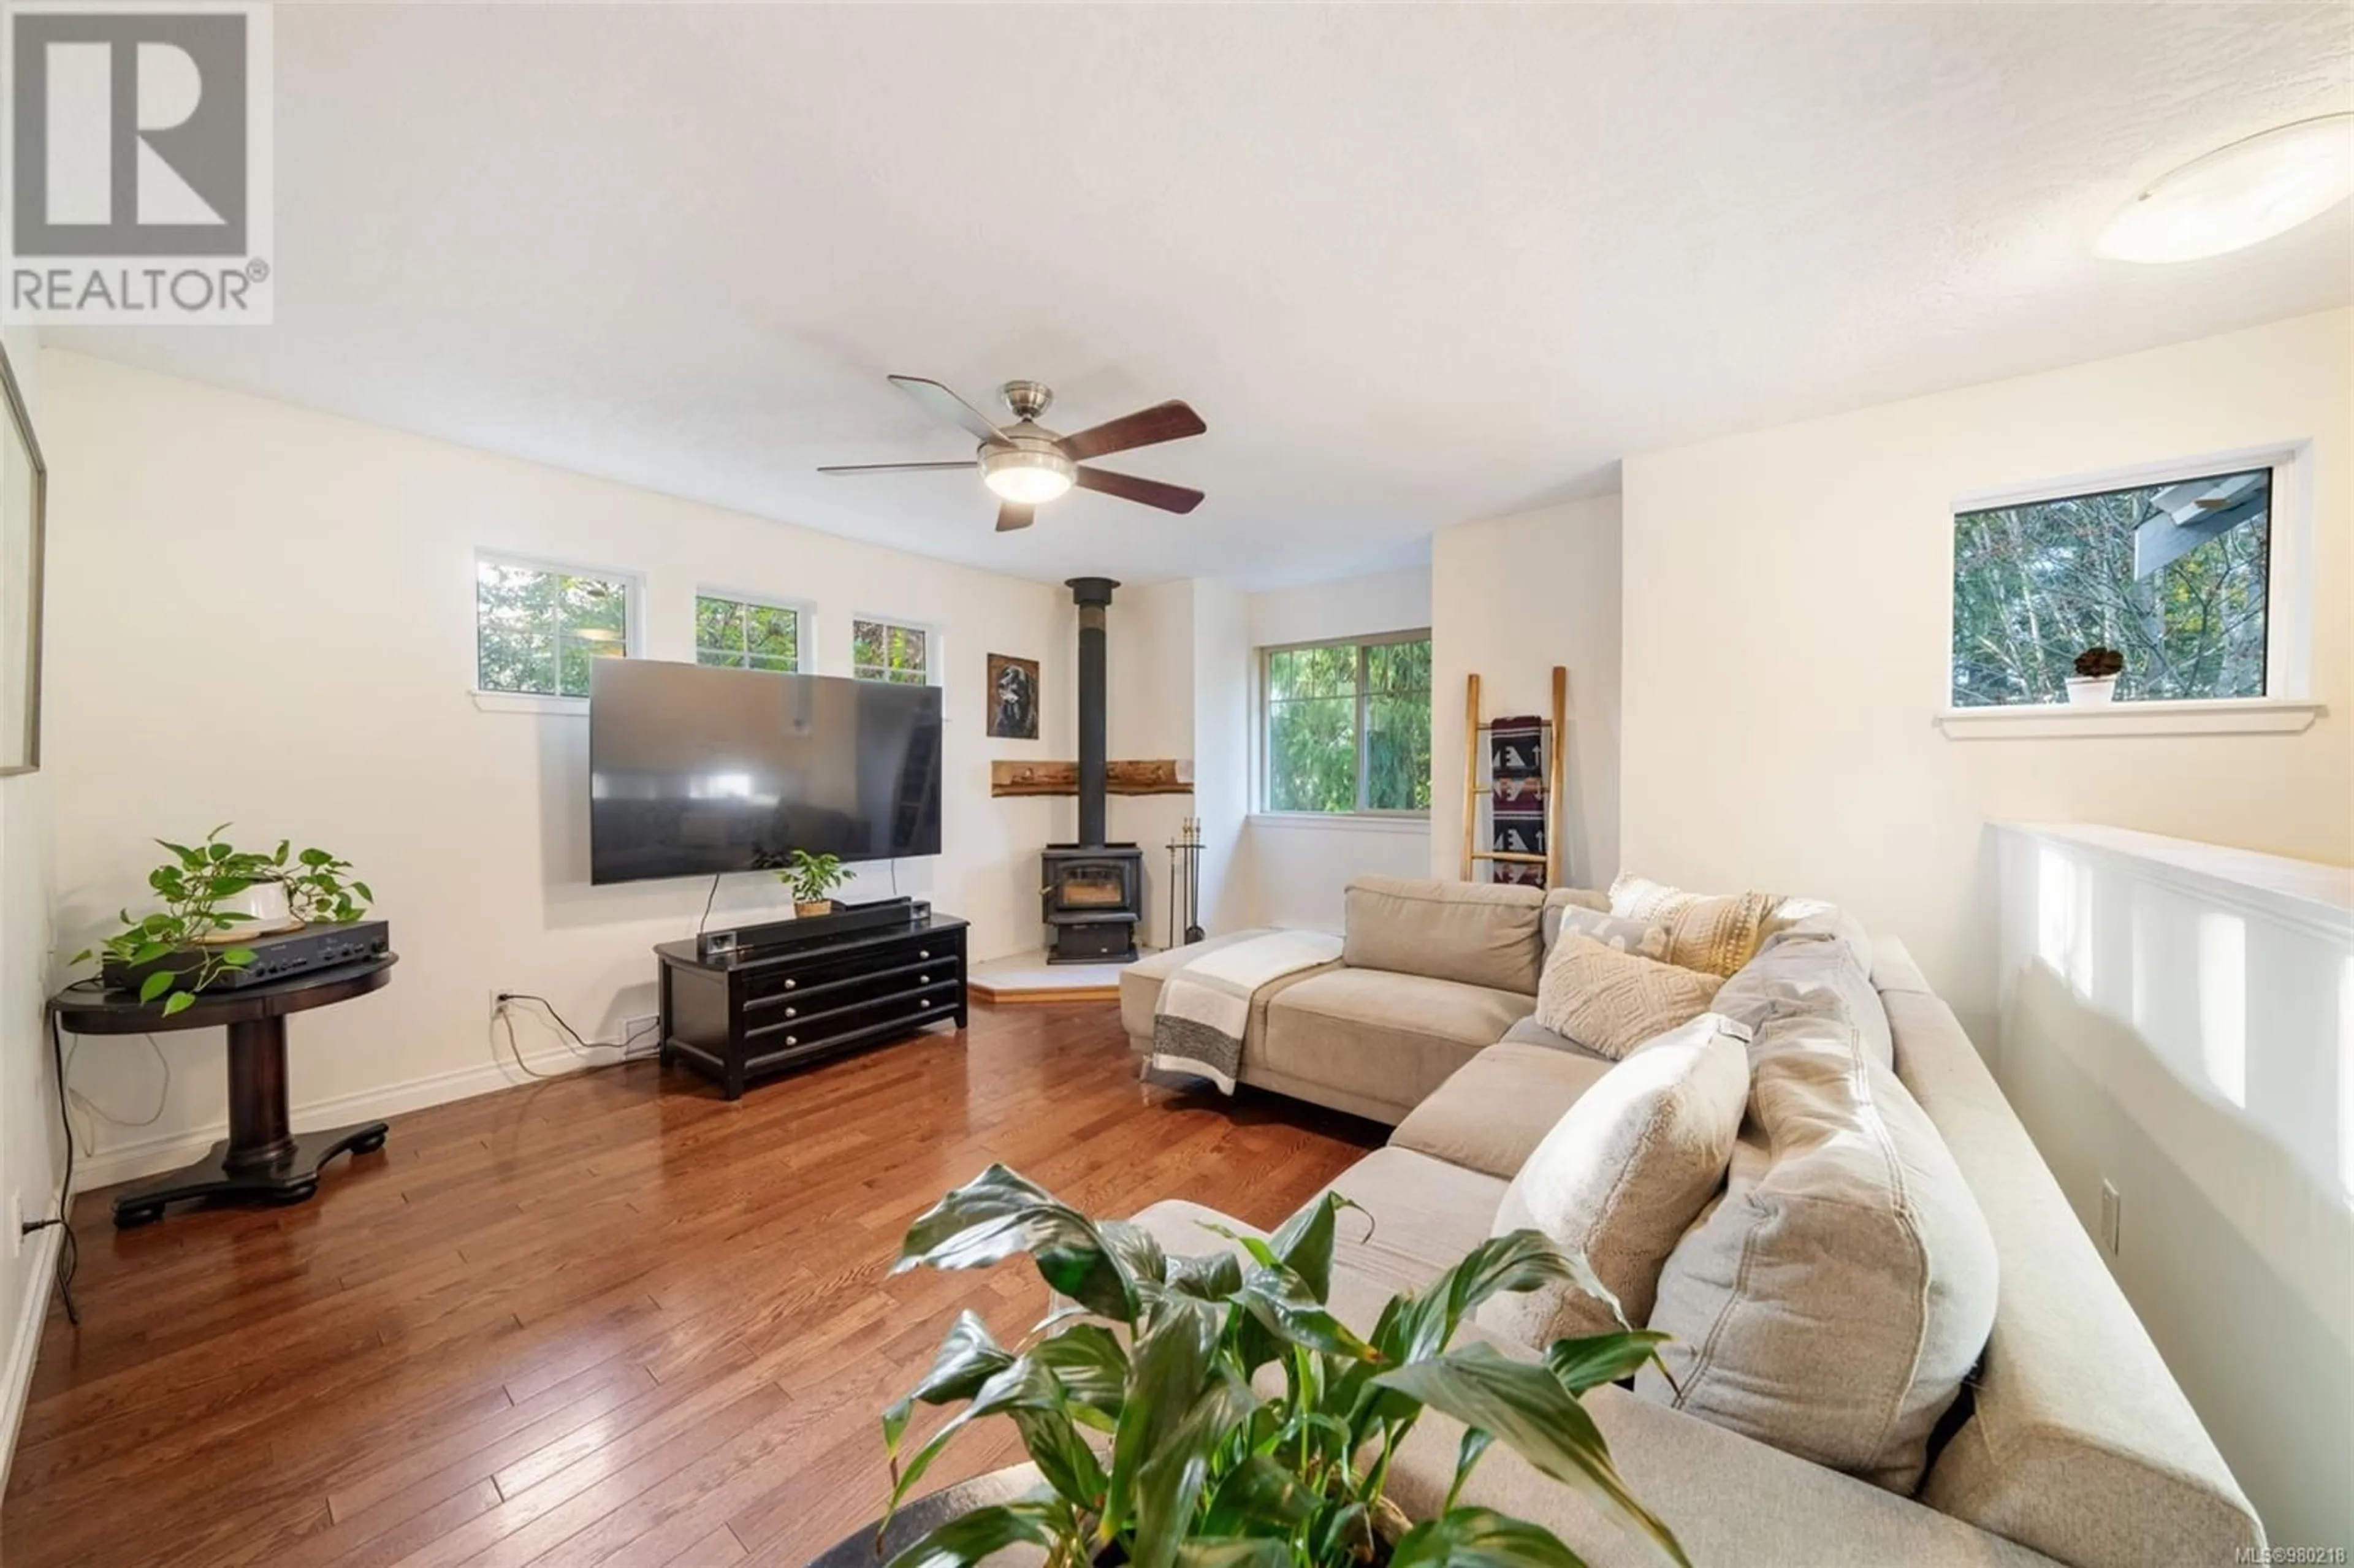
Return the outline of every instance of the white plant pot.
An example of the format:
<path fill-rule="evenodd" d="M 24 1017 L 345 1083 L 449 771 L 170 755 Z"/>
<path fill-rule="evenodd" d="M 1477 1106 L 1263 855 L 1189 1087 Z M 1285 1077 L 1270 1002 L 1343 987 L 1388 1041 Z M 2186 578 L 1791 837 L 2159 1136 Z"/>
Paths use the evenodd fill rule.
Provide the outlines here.
<path fill-rule="evenodd" d="M 222 913 L 247 916 L 198 938 L 208 945 L 231 945 L 261 935 L 295 929 L 302 924 L 291 915 L 285 887 L 278 882 L 262 882 L 234 896 L 222 900 L 217 907 Z"/>
<path fill-rule="evenodd" d="M 2071 676 L 2064 679 L 2069 704 L 2076 705 L 2094 705 L 2109 704 L 2113 701 L 2117 676 L 2088 677 Z"/>

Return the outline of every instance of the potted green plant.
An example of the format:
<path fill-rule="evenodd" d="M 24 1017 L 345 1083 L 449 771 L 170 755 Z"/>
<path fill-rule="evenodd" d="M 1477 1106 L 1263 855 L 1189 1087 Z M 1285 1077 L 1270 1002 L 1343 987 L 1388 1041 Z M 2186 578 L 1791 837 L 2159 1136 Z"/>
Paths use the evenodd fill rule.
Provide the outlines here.
<path fill-rule="evenodd" d="M 2072 705 L 2101 705 L 2113 701 L 2117 678 L 2126 662 L 2121 652 L 2105 647 L 2096 646 L 2082 652 L 2073 662 L 2074 674 L 2064 680 L 2068 700 Z"/>
<path fill-rule="evenodd" d="M 138 984 L 142 1001 L 161 1001 L 164 1017 L 183 1011 L 224 972 L 250 965 L 256 955 L 240 942 L 247 937 L 316 922 L 355 920 L 374 899 L 366 884 L 352 877 L 350 863 L 315 847 L 293 853 L 290 841 L 281 841 L 273 852 L 241 851 L 221 838 L 230 825 L 223 822 L 193 845 L 156 840 L 171 857 L 149 873 L 147 882 L 162 907 L 135 919 L 126 908 L 119 912 L 121 929 L 71 960 L 77 966 L 101 958 L 130 969 L 147 969 Z"/>
<path fill-rule="evenodd" d="M 1023 1253 L 1067 1302 L 1014 1346 L 1000 1345 L 974 1313 L 960 1314 L 924 1380 L 883 1415 L 895 1511 L 954 1436 L 983 1416 L 1009 1417 L 1036 1468 L 922 1499 L 923 1534 L 893 1555 L 896 1568 L 959 1568 L 1017 1543 L 1044 1549 L 1050 1568 L 1122 1563 L 1141 1568 L 1406 1568 L 1457 1560 L 1505 1568 L 1574 1568 L 1577 1556 L 1542 1527 L 1456 1500 L 1490 1444 L 1500 1438 L 1539 1470 L 1579 1490 L 1669 1563 L 1686 1563 L 1672 1531 L 1635 1499 L 1580 1396 L 1652 1361 L 1663 1335 L 1634 1330 L 1555 1342 L 1540 1362 L 1511 1360 L 1483 1343 L 1449 1348 L 1466 1316 L 1490 1295 L 1567 1280 L 1617 1308 L 1584 1260 L 1529 1229 L 1490 1239 L 1420 1291 L 1391 1298 L 1363 1339 L 1327 1309 L 1338 1217 L 1352 1203 L 1331 1192 L 1309 1203 L 1267 1239 L 1221 1231 L 1242 1250 L 1174 1257 L 1134 1224 L 1090 1220 L 1007 1168 L 994 1165 L 913 1223 L 896 1267 L 979 1268 Z M 1445 1504 L 1431 1517 L 1408 1521 L 1384 1494 L 1392 1461 L 1425 1408 L 1441 1411 L 1467 1427 Z M 916 1404 L 963 1406 L 909 1455 L 900 1451 Z M 822 1568 L 873 1560 L 883 1538 L 861 1533 L 820 1560 Z"/>
<path fill-rule="evenodd" d="M 797 916 L 821 916 L 833 912 L 834 905 L 832 896 L 833 890 L 854 877 L 855 874 L 843 865 L 838 856 L 831 853 L 812 854 L 805 850 L 794 850 L 778 874 L 793 891 Z"/>

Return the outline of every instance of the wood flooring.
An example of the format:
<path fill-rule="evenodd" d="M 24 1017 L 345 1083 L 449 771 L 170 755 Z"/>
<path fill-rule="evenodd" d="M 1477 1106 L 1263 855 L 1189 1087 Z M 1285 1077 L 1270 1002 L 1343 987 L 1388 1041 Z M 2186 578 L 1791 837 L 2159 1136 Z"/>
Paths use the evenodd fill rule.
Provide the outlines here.
<path fill-rule="evenodd" d="M 0 1559 L 11 1568 L 137 1568 L 170 1564 L 796 1564 L 875 1514 L 885 1483 L 877 1414 L 919 1376 L 957 1310 L 969 1306 L 1010 1337 L 1041 1315 L 1045 1289 L 1026 1262 L 979 1273 L 887 1273 L 905 1225 L 943 1192 L 999 1160 L 1091 1213 L 1123 1216 L 1163 1196 L 1188 1196 L 1262 1225 L 1276 1222 L 1381 1139 L 1384 1129 L 1273 1097 L 1177 1096 L 1137 1083 L 1115 1007 L 976 1008 L 971 1028 L 878 1048 L 758 1086 L 733 1106 L 700 1079 L 642 1061 L 398 1117 L 385 1152 L 331 1166 L 315 1202 L 292 1208 L 179 1211 L 150 1228 L 113 1232 L 102 1193 L 80 1199 L 80 1330 L 52 1303 L 0 1520 Z M 931 1473 L 939 1484 L 1013 1460 L 1012 1434 L 975 1429 Z"/>

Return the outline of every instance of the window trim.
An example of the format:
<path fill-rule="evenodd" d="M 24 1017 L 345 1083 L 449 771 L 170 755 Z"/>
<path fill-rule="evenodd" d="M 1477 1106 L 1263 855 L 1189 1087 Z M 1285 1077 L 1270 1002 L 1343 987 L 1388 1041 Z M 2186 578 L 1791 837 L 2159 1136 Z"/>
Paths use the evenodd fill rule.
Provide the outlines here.
<path fill-rule="evenodd" d="M 923 685 L 945 689 L 941 631 L 938 624 L 904 616 L 868 611 L 854 611 L 848 619 L 849 634 L 847 674 L 854 679 L 875 679 L 860 675 L 856 653 L 856 628 L 861 621 L 922 632 L 925 637 L 926 656 Z"/>
<path fill-rule="evenodd" d="M 481 637 L 479 574 L 482 564 L 596 578 L 620 584 L 625 591 L 623 658 L 644 658 L 646 599 L 643 577 L 639 571 L 477 546 L 473 552 L 469 584 L 476 589 L 473 650 L 465 687 L 479 711 L 582 714 L 588 711 L 588 698 L 557 694 L 513 692 L 483 688 L 481 684 Z"/>
<path fill-rule="evenodd" d="M 1367 803 L 1370 731 L 1368 722 L 1367 648 L 1433 641 L 1429 627 L 1350 636 L 1343 636 L 1267 644 L 1257 648 L 1256 663 L 1255 790 L 1257 810 L 1251 815 L 1279 823 L 1365 821 L 1369 822 L 1428 823 L 1429 808 L 1375 808 Z M 1336 646 L 1353 646 L 1359 649 L 1355 686 L 1356 782 L 1354 809 L 1334 812 L 1277 810 L 1272 804 L 1271 661 L 1278 653 Z"/>
<path fill-rule="evenodd" d="M 689 661 L 699 664 L 702 647 L 697 638 L 695 613 L 696 602 L 705 598 L 722 599 L 734 603 L 790 612 L 796 617 L 796 666 L 790 674 L 814 673 L 816 622 L 815 606 L 810 601 L 780 597 L 704 583 L 696 585 L 689 602 Z M 747 665 L 712 667 L 745 669 Z"/>
<path fill-rule="evenodd" d="M 2311 698 L 2312 441 L 2306 438 L 1956 493 L 1946 513 L 1942 683 L 1932 708 L 1933 723 L 1950 738 L 2301 731 L 2327 709 Z M 1953 706 L 1956 519 L 1966 513 L 2139 488 L 2259 468 L 2270 469 L 2272 498 L 2266 585 L 2265 694 L 2259 697 L 2145 700 L 2110 705 L 2020 704 L 1960 708 Z"/>

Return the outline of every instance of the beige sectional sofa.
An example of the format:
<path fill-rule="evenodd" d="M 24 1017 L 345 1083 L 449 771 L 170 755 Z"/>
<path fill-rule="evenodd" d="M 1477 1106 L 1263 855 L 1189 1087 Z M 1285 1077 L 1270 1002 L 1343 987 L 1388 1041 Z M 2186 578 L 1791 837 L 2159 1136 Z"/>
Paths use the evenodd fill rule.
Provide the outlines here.
<path fill-rule="evenodd" d="M 1900 946 L 1829 916 L 1772 938 L 1718 995 L 1717 1010 L 1748 1035 L 1753 1096 L 1728 1183 L 1682 1235 L 1661 1274 L 1651 1324 L 1675 1332 L 1673 1389 L 1655 1372 L 1586 1398 L 1633 1489 L 1676 1531 L 1696 1565 L 2068 1563 L 2077 1568 L 2229 1563 L 2264 1541 L 2254 1514 L 1970 1043 Z M 1396 1122 L 1392 1138 L 1331 1184 L 1368 1213 L 1345 1217 L 1332 1302 L 1362 1331 L 1390 1293 L 1421 1287 L 1492 1233 L 1507 1192 L 1546 1136 L 1617 1065 L 1545 1031 L 1530 1017 L 1536 990 L 1483 984 L 1500 948 L 1470 934 L 1479 923 L 1528 942 L 1532 970 L 1543 961 L 1542 903 L 1519 890 L 1385 885 L 1352 888 L 1350 915 L 1392 927 L 1364 941 L 1352 930 L 1341 963 L 1292 980 L 1254 1013 L 1243 1078 Z M 1655 1562 L 1642 1545 L 1500 1446 L 1484 1459 L 1463 1498 L 1546 1524 L 1594 1565 Z M 1410 1511 L 1437 1504 L 1452 1477 L 1460 1429 L 1426 1415 L 1393 1468 L 1393 1492 Z M 1214 1251 L 1209 1212 L 1170 1201 L 1138 1216 L 1172 1253 Z M 1776 1182 L 1808 1144 L 1844 1163 L 1828 1181 Z M 1486 1312 L 1468 1332 L 1522 1358 L 1538 1354 Z M 1148 986 L 1122 995 L 1131 1033 L 1150 1033 Z M 1935 1387 L 1938 1359 L 1970 1370 L 1962 1388 Z M 1251 1045 L 1283 1053 L 1274 1072 L 1253 1071 Z M 1459 1044 L 1502 1018 L 1501 1038 L 1479 1048 Z M 1402 921 L 1447 939 L 1397 941 Z M 1425 1090 L 1416 1086 L 1451 1056 L 1456 1065 Z"/>
<path fill-rule="evenodd" d="M 1347 889 L 1343 957 L 1337 962 L 1289 976 L 1262 989 L 1253 1003 L 1239 1077 L 1242 1082 L 1394 1126 L 1462 1065 L 1533 1012 L 1543 956 L 1545 895 L 1520 887 L 1367 877 Z M 1203 952 L 1265 933 L 1247 929 L 1150 956 L 1124 969 L 1119 986 L 1123 1022 L 1138 1053 L 1149 1054 L 1161 985 L 1178 966 Z M 1604 895 L 1565 890 L 1551 895 L 1553 907 L 1572 900 L 1606 906 Z"/>

